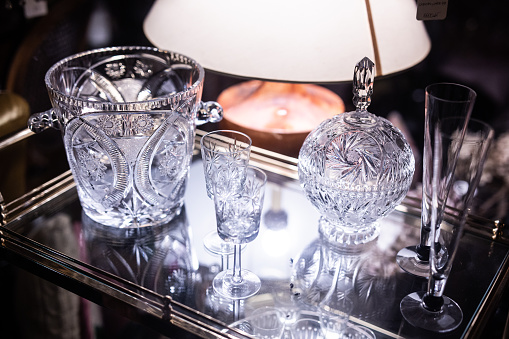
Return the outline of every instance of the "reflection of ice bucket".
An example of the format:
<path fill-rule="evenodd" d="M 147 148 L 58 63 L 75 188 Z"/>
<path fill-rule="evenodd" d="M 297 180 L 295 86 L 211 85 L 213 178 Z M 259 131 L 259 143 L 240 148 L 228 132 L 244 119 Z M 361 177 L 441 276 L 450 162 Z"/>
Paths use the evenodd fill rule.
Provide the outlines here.
<path fill-rule="evenodd" d="M 175 300 L 180 302 L 193 303 L 195 298 L 194 290 L 196 281 L 199 277 L 198 271 L 199 265 L 194 249 L 191 244 L 189 224 L 184 206 L 180 214 L 167 223 L 153 227 L 135 228 L 114 228 L 97 223 L 83 213 L 82 220 L 82 239 L 88 262 L 105 271 L 113 273 L 119 277 L 145 287 L 157 293 L 170 296 Z"/>
<path fill-rule="evenodd" d="M 83 208 L 90 218 L 108 226 L 125 227 L 154 225 L 167 222 L 181 211 L 193 148 L 196 124 L 219 121 L 222 116 L 222 109 L 217 103 L 201 103 L 204 74 L 203 68 L 193 60 L 180 54 L 147 47 L 117 47 L 94 50 L 71 56 L 58 62 L 47 71 L 45 81 L 54 109 L 32 115 L 28 126 L 36 133 L 48 127 L 53 127 L 61 130 L 69 164 L 77 184 L 78 194 Z"/>

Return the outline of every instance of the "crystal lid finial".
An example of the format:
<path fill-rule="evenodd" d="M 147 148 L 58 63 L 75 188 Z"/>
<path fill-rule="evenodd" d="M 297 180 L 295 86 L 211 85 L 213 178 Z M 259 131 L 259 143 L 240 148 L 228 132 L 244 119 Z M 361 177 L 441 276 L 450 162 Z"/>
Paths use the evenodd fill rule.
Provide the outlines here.
<path fill-rule="evenodd" d="M 355 67 L 354 71 L 353 86 L 353 95 L 354 93 L 353 102 L 357 111 L 363 111 L 367 109 L 371 102 L 371 96 L 373 92 L 373 83 L 375 72 L 375 65 L 368 57 L 364 57 L 361 61 L 359 61 Z"/>

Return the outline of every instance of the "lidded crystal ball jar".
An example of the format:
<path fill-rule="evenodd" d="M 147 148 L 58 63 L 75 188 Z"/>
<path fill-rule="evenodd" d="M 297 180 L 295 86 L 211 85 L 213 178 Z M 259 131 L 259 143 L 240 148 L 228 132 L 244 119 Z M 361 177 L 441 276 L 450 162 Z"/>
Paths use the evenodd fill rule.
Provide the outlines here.
<path fill-rule="evenodd" d="M 411 184 L 415 167 L 415 161 L 410 146 L 401 132 L 386 119 L 375 115 L 367 111 L 373 90 L 374 63 L 365 57 L 355 66 L 353 87 L 355 111 L 339 114 L 323 122 L 307 136 L 299 153 L 298 169 L 300 182 L 308 198 L 320 213 L 319 232 L 327 241 L 340 246 L 347 246 L 364 244 L 373 240 L 378 236 L 379 228 L 377 220 L 391 212 L 405 197 Z"/>

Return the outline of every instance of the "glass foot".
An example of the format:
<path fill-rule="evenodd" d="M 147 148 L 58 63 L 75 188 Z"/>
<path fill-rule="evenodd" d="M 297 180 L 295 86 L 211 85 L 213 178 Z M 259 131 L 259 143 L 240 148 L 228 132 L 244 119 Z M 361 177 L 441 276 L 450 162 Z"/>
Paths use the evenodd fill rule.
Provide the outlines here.
<path fill-rule="evenodd" d="M 416 250 L 416 246 L 410 246 L 400 250 L 397 254 L 396 260 L 399 266 L 406 272 L 413 275 L 426 278 L 429 276 L 430 267 L 428 261 L 422 261 L 418 258 Z"/>
<path fill-rule="evenodd" d="M 444 304 L 439 312 L 433 312 L 424 308 L 422 299 L 425 294 L 424 291 L 411 293 L 403 298 L 400 304 L 400 309 L 405 320 L 413 326 L 425 329 L 434 332 L 443 333 L 451 331 L 455 329 L 461 324 L 463 316 L 462 311 L 458 304 L 451 299 L 443 295 Z"/>
<path fill-rule="evenodd" d="M 205 249 L 211 253 L 217 255 L 229 255 L 234 253 L 234 244 L 226 242 L 221 239 L 216 231 L 212 231 L 204 237 L 203 242 Z"/>
<path fill-rule="evenodd" d="M 261 282 L 259 278 L 253 272 L 243 269 L 241 272 L 242 282 L 237 283 L 232 280 L 232 270 L 221 271 L 213 280 L 212 285 L 215 291 L 221 296 L 232 299 L 242 299 L 247 298 L 255 294 L 260 290 Z"/>

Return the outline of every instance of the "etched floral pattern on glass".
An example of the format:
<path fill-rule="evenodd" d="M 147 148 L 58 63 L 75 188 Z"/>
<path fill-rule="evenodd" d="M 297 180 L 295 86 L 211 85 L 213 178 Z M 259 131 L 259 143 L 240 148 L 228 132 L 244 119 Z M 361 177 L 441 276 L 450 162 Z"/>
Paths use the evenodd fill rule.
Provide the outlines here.
<path fill-rule="evenodd" d="M 215 131 L 203 137 L 201 143 L 201 149 L 205 175 L 207 194 L 211 199 L 214 194 L 214 184 L 219 192 L 226 190 L 231 190 L 236 193 L 241 190 L 245 180 L 247 168 L 249 161 L 251 140 L 247 135 L 233 131 Z"/>

